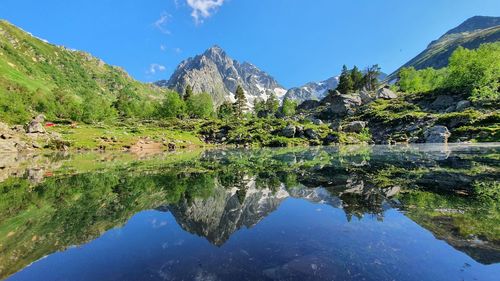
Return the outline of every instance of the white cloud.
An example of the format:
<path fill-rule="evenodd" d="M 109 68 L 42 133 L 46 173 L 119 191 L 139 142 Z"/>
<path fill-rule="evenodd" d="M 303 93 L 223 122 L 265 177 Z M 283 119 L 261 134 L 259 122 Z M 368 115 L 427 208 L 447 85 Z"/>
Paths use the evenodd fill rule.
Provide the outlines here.
<path fill-rule="evenodd" d="M 160 50 L 162 51 L 166 51 L 167 48 L 166 45 L 162 44 L 160 46 Z"/>
<path fill-rule="evenodd" d="M 171 34 L 170 30 L 167 29 L 167 25 L 172 17 L 171 15 L 165 12 L 163 12 L 160 17 L 153 25 L 163 33 L 169 35 Z"/>
<path fill-rule="evenodd" d="M 187 2 L 188 6 L 192 8 L 192 12 L 191 15 L 194 19 L 197 25 L 203 22 L 203 19 L 207 18 L 211 16 L 212 12 L 216 11 L 219 7 L 223 5 L 225 0 L 187 0 Z"/>
<path fill-rule="evenodd" d="M 162 72 L 166 70 L 166 67 L 162 65 L 154 63 L 152 65 L 151 63 L 149 70 L 146 72 L 149 74 L 153 74 L 153 75 L 157 73 L 158 72 Z"/>
<path fill-rule="evenodd" d="M 179 54 L 182 53 L 182 49 L 178 48 L 174 48 L 175 53 Z"/>

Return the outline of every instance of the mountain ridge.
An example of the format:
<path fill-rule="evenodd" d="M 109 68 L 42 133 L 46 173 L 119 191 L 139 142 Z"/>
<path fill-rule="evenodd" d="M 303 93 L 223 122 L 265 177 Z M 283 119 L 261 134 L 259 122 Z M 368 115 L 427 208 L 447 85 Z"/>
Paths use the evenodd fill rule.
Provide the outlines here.
<path fill-rule="evenodd" d="M 400 70 L 405 67 L 413 67 L 418 70 L 430 67 L 437 69 L 444 67 L 448 64 L 448 60 L 452 53 L 460 46 L 470 49 L 475 49 L 484 43 L 495 42 L 500 40 L 500 17 L 474 16 L 466 20 L 456 27 L 449 30 L 436 40 L 430 42 L 426 49 L 421 52 L 402 66 L 388 76 L 386 81 L 395 81 Z"/>
<path fill-rule="evenodd" d="M 234 94 L 238 85 L 242 86 L 245 91 L 248 102 L 248 106 L 253 106 L 253 102 L 258 98 L 265 100 L 272 94 L 281 97 L 286 93 L 286 89 L 282 86 L 270 75 L 249 62 L 240 62 L 232 58 L 218 45 L 214 45 L 201 54 L 187 59 L 181 62 L 169 79 L 156 82 L 156 85 L 174 90 L 180 93 L 184 92 L 185 88 L 189 85 L 192 87 L 194 92 L 205 92 L 210 94 L 214 100 L 215 104 L 219 105 L 226 101 L 234 101 Z"/>

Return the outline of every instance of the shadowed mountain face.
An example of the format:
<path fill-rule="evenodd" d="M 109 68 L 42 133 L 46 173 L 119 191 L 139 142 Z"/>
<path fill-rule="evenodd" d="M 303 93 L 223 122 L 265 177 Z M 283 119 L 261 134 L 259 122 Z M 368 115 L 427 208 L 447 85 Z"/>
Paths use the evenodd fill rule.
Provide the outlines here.
<path fill-rule="evenodd" d="M 224 50 L 217 46 L 213 46 L 202 54 L 186 60 L 181 63 L 168 81 L 165 80 L 155 83 L 160 86 L 169 88 L 183 94 L 187 86 L 191 85 L 195 93 L 199 93 L 203 92 L 211 94 L 216 104 L 220 105 L 224 101 L 234 101 L 234 96 L 238 85 L 241 85 L 245 91 L 249 106 L 253 106 L 253 101 L 258 98 L 265 100 L 273 93 L 280 98 L 287 92 L 273 77 L 249 63 L 245 62 L 241 63 L 228 56 Z"/>
<path fill-rule="evenodd" d="M 470 18 L 460 25 L 450 30 L 438 39 L 430 43 L 427 48 L 414 58 L 401 67 L 413 67 L 418 70 L 430 67 L 437 69 L 447 66 L 449 58 L 454 51 L 460 46 L 469 49 L 473 49 L 477 48 L 484 43 L 496 42 L 500 40 L 500 17 L 495 17 L 475 16 Z M 388 81 L 395 79 L 400 69 L 399 69 L 387 77 Z"/>
<path fill-rule="evenodd" d="M 499 174 L 498 146 L 359 146 L 313 149 L 213 150 L 183 156 L 174 154 L 153 156 L 149 159 L 133 160 L 127 155 L 56 155 L 50 158 L 41 156 L 1 162 L 0 191 L 0 276 L 5 277 L 48 254 L 49 262 L 53 252 L 71 253 L 73 244 L 84 250 L 95 239 L 110 242 L 108 233 L 114 228 L 123 227 L 119 232 L 126 236 L 130 219 L 152 209 L 162 211 L 152 220 L 153 228 L 167 224 L 172 231 L 176 229 L 172 224 L 161 222 L 171 214 L 181 232 L 175 234 L 163 234 L 160 245 L 181 245 L 190 239 L 186 231 L 207 240 L 223 252 L 239 243 L 230 243 L 232 239 L 250 238 L 254 235 L 271 235 L 266 229 L 281 217 L 285 222 L 275 227 L 279 230 L 292 223 L 297 231 L 280 238 L 287 248 L 296 247 L 287 237 L 307 230 L 319 215 L 288 221 L 296 215 L 300 218 L 305 210 L 290 208 L 290 204 L 309 210 L 323 210 L 320 226 L 332 222 L 341 223 L 347 233 L 355 235 L 376 230 L 400 232 L 393 220 L 396 212 L 401 223 L 416 222 L 419 231 L 430 232 L 434 237 L 447 243 L 453 250 L 465 253 L 479 264 L 494 264 L 500 262 L 500 242 L 498 201 Z M 142 240 L 136 251 L 145 247 L 157 234 L 152 233 L 140 239 L 136 238 L 118 246 L 123 250 Z M 325 237 L 319 239 L 314 232 L 303 237 L 305 245 L 328 244 Z M 268 276 L 282 276 L 294 262 L 287 261 L 287 266 L 264 270 Z M 270 246 L 252 243 L 250 249 L 266 251 Z M 236 250 L 246 256 L 249 249 Z M 359 240 L 344 241 L 355 246 Z M 279 243 L 270 237 L 266 243 Z M 142 233 L 142 229 L 135 229 L 132 234 Z M 265 260 L 266 254 L 255 258 Z M 405 251 L 399 255 L 412 256 Z M 319 249 L 327 250 L 329 246 L 323 246 Z M 355 237 L 366 240 L 368 236 Z"/>

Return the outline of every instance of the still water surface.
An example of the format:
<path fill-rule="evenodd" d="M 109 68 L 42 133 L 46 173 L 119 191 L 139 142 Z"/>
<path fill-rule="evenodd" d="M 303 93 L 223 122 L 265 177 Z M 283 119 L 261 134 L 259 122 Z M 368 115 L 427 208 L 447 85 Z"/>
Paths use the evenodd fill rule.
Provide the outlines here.
<path fill-rule="evenodd" d="M 86 154 L 17 158 L 5 164 L 0 190 L 0 277 L 9 280 L 500 280 L 500 145 L 476 146 L 442 146 L 352 147 L 309 149 L 220 150 L 138 157 L 125 154 Z"/>

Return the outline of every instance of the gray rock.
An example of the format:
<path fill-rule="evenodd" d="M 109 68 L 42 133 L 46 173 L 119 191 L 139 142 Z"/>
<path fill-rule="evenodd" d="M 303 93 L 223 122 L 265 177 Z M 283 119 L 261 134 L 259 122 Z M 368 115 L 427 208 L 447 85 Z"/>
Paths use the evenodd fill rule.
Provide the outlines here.
<path fill-rule="evenodd" d="M 323 123 L 323 121 L 319 119 L 314 118 L 311 120 L 313 124 L 318 125 L 322 125 Z"/>
<path fill-rule="evenodd" d="M 318 133 L 315 130 L 311 129 L 307 129 L 304 131 L 304 135 L 309 139 L 318 139 L 319 137 Z"/>
<path fill-rule="evenodd" d="M 397 94 L 393 92 L 393 91 L 386 87 L 384 87 L 377 91 L 376 98 L 379 99 L 393 99 L 397 98 Z"/>
<path fill-rule="evenodd" d="M 359 95 L 363 104 L 366 104 L 372 102 L 374 99 L 370 93 L 371 92 L 369 92 L 365 90 L 361 90 L 359 93 Z"/>
<path fill-rule="evenodd" d="M 455 101 L 451 96 L 445 95 L 441 95 L 437 97 L 431 105 L 430 104 L 431 109 L 439 110 L 443 110 L 448 108 L 452 106 L 454 107 L 455 105 Z"/>
<path fill-rule="evenodd" d="M 367 126 L 367 122 L 363 121 L 354 121 L 347 124 L 342 128 L 344 132 L 348 132 L 359 133 Z"/>
<path fill-rule="evenodd" d="M 294 125 L 290 124 L 286 126 L 286 127 L 281 130 L 280 135 L 284 137 L 291 138 L 293 138 L 295 136 L 296 132 L 296 127 Z"/>
<path fill-rule="evenodd" d="M 28 124 L 26 132 L 29 133 L 33 134 L 36 133 L 45 133 L 45 129 L 43 125 L 44 119 L 45 121 L 45 116 L 41 114 L 37 116 Z"/>
<path fill-rule="evenodd" d="M 461 100 L 463 101 L 459 101 L 456 106 L 456 111 L 462 111 L 471 106 L 471 102 L 467 100 Z"/>
<path fill-rule="evenodd" d="M 322 102 L 328 106 L 322 113 L 322 117 L 329 119 L 337 117 L 342 117 L 354 114 L 357 108 L 363 104 L 359 95 L 343 95 L 338 93 L 336 90 L 335 92 L 326 97 Z"/>
<path fill-rule="evenodd" d="M 447 143 L 448 139 L 451 135 L 447 127 L 443 126 L 436 126 L 428 128 L 425 132 L 424 135 L 427 144 L 428 143 Z"/>

